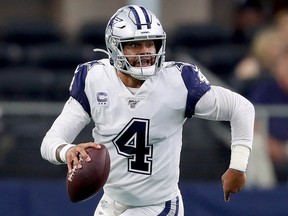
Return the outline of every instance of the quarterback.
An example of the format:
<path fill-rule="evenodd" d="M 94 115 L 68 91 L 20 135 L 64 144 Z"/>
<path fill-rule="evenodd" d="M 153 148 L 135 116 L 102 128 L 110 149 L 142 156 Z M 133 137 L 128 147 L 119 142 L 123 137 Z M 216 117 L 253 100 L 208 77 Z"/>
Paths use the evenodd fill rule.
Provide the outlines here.
<path fill-rule="evenodd" d="M 238 94 L 222 87 L 211 85 L 196 65 L 179 62 L 165 62 L 165 53 L 166 35 L 159 20 L 152 12 L 141 6 L 135 5 L 130 5 L 119 9 L 108 22 L 105 35 L 108 58 L 89 62 L 79 65 L 76 69 L 70 88 L 70 97 L 67 101 L 62 111 L 44 138 L 41 147 L 41 153 L 43 158 L 55 164 L 67 163 L 69 172 L 75 165 L 80 170 L 79 155 L 85 160 L 91 160 L 84 149 L 91 147 L 100 148 L 100 144 L 104 144 L 108 149 L 111 160 L 111 168 L 109 177 L 104 187 L 104 194 L 95 211 L 94 215 L 115 216 L 154 216 L 159 215 L 184 216 L 184 209 L 181 194 L 178 187 L 180 154 L 182 143 L 182 131 L 184 122 L 188 119 L 194 117 L 210 120 L 225 121 L 231 121 L 231 158 L 229 167 L 222 177 L 224 200 L 228 201 L 231 195 L 238 192 L 244 187 L 246 179 L 245 172 L 252 146 L 255 113 L 253 105 L 246 99 Z M 93 142 L 73 144 L 74 139 L 91 120 L 94 121 Z"/>

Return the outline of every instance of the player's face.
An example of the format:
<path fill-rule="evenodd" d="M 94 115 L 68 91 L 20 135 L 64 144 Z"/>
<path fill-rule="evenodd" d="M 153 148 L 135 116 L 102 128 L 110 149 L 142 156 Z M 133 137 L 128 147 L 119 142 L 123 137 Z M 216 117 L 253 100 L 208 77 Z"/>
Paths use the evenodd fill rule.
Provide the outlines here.
<path fill-rule="evenodd" d="M 144 40 L 146 41 L 141 41 L 129 42 L 125 43 L 123 48 L 124 54 L 125 55 L 143 55 L 156 54 L 156 51 L 155 42 L 151 40 Z M 137 57 L 127 57 L 128 61 L 132 67 L 138 67 L 142 66 L 143 67 L 151 66 L 155 64 L 155 56 L 144 56 L 139 58 Z"/>

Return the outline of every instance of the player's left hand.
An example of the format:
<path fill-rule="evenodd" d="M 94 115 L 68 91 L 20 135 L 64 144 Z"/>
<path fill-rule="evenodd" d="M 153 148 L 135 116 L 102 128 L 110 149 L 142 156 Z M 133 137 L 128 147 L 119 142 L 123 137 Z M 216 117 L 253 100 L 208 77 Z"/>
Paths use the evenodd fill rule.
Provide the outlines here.
<path fill-rule="evenodd" d="M 224 196 L 224 201 L 227 202 L 231 199 L 230 198 L 231 194 L 234 194 L 240 191 L 244 186 L 246 182 L 246 176 L 245 172 L 244 172 L 229 168 L 223 175 L 222 177 L 222 181 Z"/>

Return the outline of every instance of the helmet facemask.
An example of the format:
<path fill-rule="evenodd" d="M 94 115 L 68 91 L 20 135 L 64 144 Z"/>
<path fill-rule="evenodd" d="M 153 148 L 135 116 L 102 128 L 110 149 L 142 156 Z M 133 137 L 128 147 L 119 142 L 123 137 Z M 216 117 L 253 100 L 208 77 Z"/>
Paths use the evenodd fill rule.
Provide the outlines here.
<path fill-rule="evenodd" d="M 156 53 L 152 53 L 135 55 L 130 55 L 124 54 L 124 50 L 123 48 L 127 42 L 131 42 L 131 41 L 135 42 L 137 40 L 133 39 L 135 40 L 122 40 L 118 45 L 119 54 L 114 65 L 116 69 L 128 74 L 129 74 L 133 77 L 140 80 L 145 80 L 151 76 L 153 76 L 160 71 L 163 62 L 165 57 L 165 53 L 162 51 L 164 45 L 164 51 L 165 49 L 165 42 L 163 45 L 163 39 L 150 39 L 148 40 L 153 40 L 155 45 L 156 51 Z M 139 66 L 133 66 L 129 61 L 130 58 L 135 58 L 136 60 L 139 64 Z M 152 62 L 151 66 L 143 66 L 143 61 L 148 61 L 148 58 L 150 62 Z"/>

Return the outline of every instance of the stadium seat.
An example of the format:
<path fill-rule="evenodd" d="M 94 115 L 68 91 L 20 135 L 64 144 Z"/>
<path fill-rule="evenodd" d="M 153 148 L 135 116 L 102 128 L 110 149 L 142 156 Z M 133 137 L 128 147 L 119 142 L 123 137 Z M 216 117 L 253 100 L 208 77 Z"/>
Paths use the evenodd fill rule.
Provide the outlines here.
<path fill-rule="evenodd" d="M 30 45 L 49 43 L 62 42 L 64 39 L 64 34 L 56 25 L 49 22 L 42 21 L 44 22 L 39 21 L 29 22 L 16 21 L 14 22 L 9 22 L 3 27 L 2 32 L 3 32 L 2 36 L 2 40 L 7 43 L 14 43 L 23 46 L 32 46 Z"/>
<path fill-rule="evenodd" d="M 219 26 L 214 24 L 183 24 L 178 27 L 174 30 L 174 34 L 169 45 L 175 49 L 182 48 L 189 48 L 191 49 L 196 48 L 200 48 L 209 46 L 217 44 L 226 43 L 229 39 L 230 36 L 229 33 Z"/>
<path fill-rule="evenodd" d="M 107 23 L 106 21 L 101 21 L 97 22 L 90 22 L 83 25 L 78 34 L 78 38 L 80 42 L 86 44 L 90 44 L 94 46 L 96 48 L 100 48 L 105 49 L 105 38 L 104 40 L 105 35 L 105 31 Z"/>
<path fill-rule="evenodd" d="M 183 145 L 182 147 L 180 165 L 181 163 L 180 180 L 189 180 L 193 179 L 194 181 L 213 180 L 217 180 L 223 174 L 225 170 L 228 165 L 230 153 L 230 149 L 217 137 L 213 131 L 212 127 L 219 127 L 220 122 L 207 121 L 199 118 L 194 118 L 193 120 L 189 119 L 185 122 L 183 130 Z"/>
<path fill-rule="evenodd" d="M 241 45 L 227 43 L 225 44 L 215 45 L 208 47 L 201 48 L 193 50 L 190 51 L 189 54 L 206 67 L 212 72 L 219 77 L 226 81 L 229 79 L 236 65 L 240 60 L 246 56 L 248 51 L 248 47 Z"/>
<path fill-rule="evenodd" d="M 43 45 L 35 46 L 26 50 L 27 56 L 27 64 L 33 66 L 40 67 L 52 70 L 65 70 L 69 69 L 74 71 L 78 64 L 84 63 L 88 61 L 94 60 L 100 54 L 96 54 L 93 51 L 94 46 L 80 44 L 75 45 L 71 45 L 66 43 L 59 44 L 55 44 Z"/>
<path fill-rule="evenodd" d="M 19 176 L 26 177 L 31 177 L 35 178 L 61 176 L 61 173 L 66 174 L 66 167 L 56 167 L 52 166 L 46 161 L 41 157 L 40 150 L 40 146 L 43 138 L 48 130 L 51 126 L 56 117 L 54 116 L 39 116 L 37 115 L 33 116 L 29 115 L 15 116 L 11 115 L 4 118 L 5 122 L 6 130 L 13 138 L 13 142 L 10 151 L 7 152 L 4 159 L 5 164 L 1 168 L 0 176 L 3 175 L 11 177 Z M 19 158 L 19 160 L 15 160 L 15 158 Z M 25 154 L 25 159 L 22 158 Z"/>
<path fill-rule="evenodd" d="M 14 66 L 22 63 L 23 61 L 24 56 L 23 55 L 23 49 L 19 46 L 15 44 L 0 44 L 0 67 L 8 67 L 13 65 Z"/>
<path fill-rule="evenodd" d="M 19 101 L 28 100 L 42 100 L 40 101 L 47 100 L 52 100 L 50 93 L 54 91 L 55 80 L 55 76 L 53 74 L 46 70 L 38 68 L 26 67 L 18 67 L 12 68 L 7 68 L 0 70 L 0 100 L 5 101 L 21 100 Z"/>
<path fill-rule="evenodd" d="M 27 114 L 23 115 L 9 115 L 4 118 L 6 130 L 7 133 L 13 137 L 13 142 L 11 148 L 6 153 L 4 158 L 1 158 L 3 163 L 0 163 L 0 176 L 11 177 L 16 177 L 51 178 L 60 178 L 65 179 L 67 170 L 67 166 L 54 166 L 42 158 L 40 152 L 40 147 L 42 140 L 56 118 L 58 114 L 52 115 L 32 115 Z M 91 131 L 94 125 L 91 122 L 87 127 L 81 131 L 79 135 L 75 140 L 76 144 L 77 142 L 90 141 L 92 138 Z M 20 160 L 15 160 L 16 157 Z M 24 155 L 26 159 L 23 159 Z"/>

